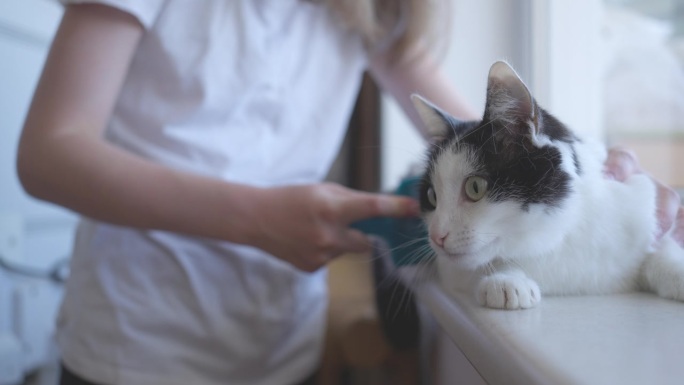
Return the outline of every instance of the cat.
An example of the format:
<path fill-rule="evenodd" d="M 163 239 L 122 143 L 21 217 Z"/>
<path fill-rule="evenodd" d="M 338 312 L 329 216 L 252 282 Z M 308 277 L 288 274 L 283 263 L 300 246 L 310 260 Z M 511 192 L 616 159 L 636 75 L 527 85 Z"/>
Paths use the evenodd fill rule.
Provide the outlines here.
<path fill-rule="evenodd" d="M 508 64 L 500 61 L 493 64 L 489 72 L 485 110 L 481 121 L 460 121 L 417 94 L 412 95 L 413 102 L 428 131 L 435 139 L 427 157 L 427 167 L 420 183 L 418 194 L 429 243 L 435 254 L 440 283 L 447 290 L 463 290 L 464 275 L 475 279 L 474 288 L 477 301 L 485 307 L 504 309 L 524 309 L 536 306 L 544 295 L 585 295 L 647 290 L 669 299 L 684 301 L 684 250 L 667 234 L 656 247 L 654 241 L 657 228 L 656 209 L 656 185 L 647 175 L 635 174 L 622 183 L 603 176 L 603 166 L 608 151 L 599 141 L 581 137 L 539 106 L 522 80 Z"/>

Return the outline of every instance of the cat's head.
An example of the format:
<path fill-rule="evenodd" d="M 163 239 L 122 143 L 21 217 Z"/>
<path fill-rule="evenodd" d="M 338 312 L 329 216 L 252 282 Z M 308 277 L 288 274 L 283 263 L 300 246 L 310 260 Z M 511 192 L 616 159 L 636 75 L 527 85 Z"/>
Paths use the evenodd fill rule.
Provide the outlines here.
<path fill-rule="evenodd" d="M 562 123 L 538 106 L 528 89 L 513 69 L 505 62 L 496 62 L 489 71 L 485 111 L 481 121 L 460 121 L 419 96 L 412 96 L 415 105 L 429 132 L 436 137 L 428 156 L 428 166 L 420 187 L 420 203 L 432 246 L 438 257 L 448 258 L 468 268 L 476 268 L 498 258 L 519 258 L 545 252 L 562 239 L 570 223 L 574 179 L 582 172 L 574 146 L 577 139 Z"/>

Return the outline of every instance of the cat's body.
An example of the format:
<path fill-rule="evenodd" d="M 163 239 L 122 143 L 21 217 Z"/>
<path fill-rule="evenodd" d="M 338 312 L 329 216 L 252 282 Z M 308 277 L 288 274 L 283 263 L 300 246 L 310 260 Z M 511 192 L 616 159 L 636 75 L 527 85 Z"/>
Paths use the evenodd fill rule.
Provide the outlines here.
<path fill-rule="evenodd" d="M 523 83 L 507 64 L 498 61 L 490 72 L 485 113 L 482 122 L 460 122 L 420 98 L 415 98 L 416 105 L 427 126 L 441 137 L 431 151 L 420 194 L 431 245 L 437 256 L 441 281 L 448 290 L 461 287 L 463 272 L 478 279 L 473 288 L 480 303 L 488 307 L 512 309 L 534 307 L 540 300 L 542 295 L 606 294 L 641 289 L 651 290 L 664 297 L 684 300 L 684 250 L 667 235 L 655 249 L 656 219 L 656 188 L 651 179 L 642 174 L 632 175 L 625 183 L 605 178 L 602 172 L 606 151 L 604 145 L 579 137 L 538 106 Z"/>

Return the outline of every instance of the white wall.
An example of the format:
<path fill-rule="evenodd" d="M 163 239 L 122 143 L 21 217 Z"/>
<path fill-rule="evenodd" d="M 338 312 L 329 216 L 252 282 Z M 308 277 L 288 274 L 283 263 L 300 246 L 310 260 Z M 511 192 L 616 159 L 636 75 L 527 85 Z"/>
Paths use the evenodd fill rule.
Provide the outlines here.
<path fill-rule="evenodd" d="M 602 137 L 604 132 L 602 115 L 603 107 L 603 88 L 601 46 L 601 31 L 603 12 L 603 2 L 596 0 L 553 1 L 545 0 L 532 0 L 531 7 L 532 14 L 531 53 L 533 93 L 540 104 L 573 129 L 586 135 Z"/>
<path fill-rule="evenodd" d="M 5 0 L 0 2 L 0 97 L 0 258 L 23 269 L 48 271 L 57 261 L 69 256 L 76 220 L 75 215 L 63 209 L 28 197 L 22 190 L 15 171 L 16 150 L 21 128 L 52 39 L 62 14 L 62 8 L 57 1 L 45 0 Z M 13 383 L 19 380 L 27 373 L 55 361 L 52 337 L 57 309 L 62 294 L 61 285 L 49 281 L 15 274 L 0 270 L 0 356 L 0 364 L 0 383 Z"/>
<path fill-rule="evenodd" d="M 18 254 L 10 257 L 17 262 L 37 267 L 43 267 L 68 254 L 70 248 L 75 216 L 60 208 L 30 198 L 22 190 L 16 175 L 15 168 L 16 149 L 20 131 L 23 122 L 51 40 L 57 27 L 63 9 L 56 1 L 40 0 L 22 0 L 20 1 L 0 1 L 0 85 L 0 238 L 6 239 L 15 228 L 19 228 L 20 236 L 18 240 L 23 246 Z"/>

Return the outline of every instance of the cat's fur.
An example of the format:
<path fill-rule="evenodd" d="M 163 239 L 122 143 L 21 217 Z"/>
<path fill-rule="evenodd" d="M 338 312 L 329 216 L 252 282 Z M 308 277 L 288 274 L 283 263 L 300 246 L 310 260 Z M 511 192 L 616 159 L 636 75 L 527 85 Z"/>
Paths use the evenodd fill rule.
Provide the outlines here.
<path fill-rule="evenodd" d="M 684 301 L 684 251 L 669 235 L 655 248 L 654 239 L 657 229 L 655 184 L 644 174 L 631 175 L 624 183 L 605 178 L 602 171 L 607 152 L 603 145 L 578 136 L 537 105 L 527 88 L 512 68 L 503 62 L 496 62 L 490 70 L 483 121 L 459 121 L 417 95 L 413 96 L 414 103 L 430 132 L 439 137 L 430 150 L 427 169 L 420 190 L 420 200 L 431 245 L 437 256 L 440 279 L 447 290 L 458 287 L 465 275 L 477 278 L 474 287 L 478 301 L 486 307 L 512 309 L 529 308 L 539 303 L 542 294 L 567 295 L 616 293 L 640 289 L 652 291 L 663 297 Z M 483 179 L 488 185 L 483 197 L 475 202 L 469 198 L 466 189 L 475 197 L 482 193 Z M 436 208 L 431 203 L 431 197 L 436 199 Z"/>

